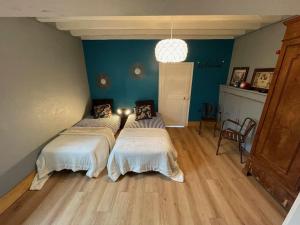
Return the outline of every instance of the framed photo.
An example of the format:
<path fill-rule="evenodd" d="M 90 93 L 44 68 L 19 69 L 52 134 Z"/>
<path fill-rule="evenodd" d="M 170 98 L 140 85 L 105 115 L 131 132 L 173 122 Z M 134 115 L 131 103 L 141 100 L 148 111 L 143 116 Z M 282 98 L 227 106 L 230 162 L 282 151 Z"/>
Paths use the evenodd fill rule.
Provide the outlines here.
<path fill-rule="evenodd" d="M 240 83 L 246 80 L 248 74 L 249 68 L 250 67 L 234 67 L 233 70 L 230 82 L 230 86 L 232 86 L 239 87 Z"/>
<path fill-rule="evenodd" d="M 253 75 L 252 79 L 251 84 L 252 89 L 257 90 L 261 92 L 268 92 L 273 76 L 274 72 L 274 68 L 264 68 L 260 69 L 255 69 Z"/>

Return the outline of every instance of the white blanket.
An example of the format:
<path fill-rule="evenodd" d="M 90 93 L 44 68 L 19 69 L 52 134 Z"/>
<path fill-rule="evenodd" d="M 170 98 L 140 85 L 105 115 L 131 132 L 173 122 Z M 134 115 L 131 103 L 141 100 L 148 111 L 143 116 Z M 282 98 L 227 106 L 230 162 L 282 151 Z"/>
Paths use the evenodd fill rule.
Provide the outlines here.
<path fill-rule="evenodd" d="M 36 163 L 38 172 L 31 185 L 31 190 L 40 190 L 48 179 L 50 173 L 54 171 L 59 171 L 65 169 L 69 169 L 73 171 L 87 170 L 86 176 L 91 177 L 97 177 L 101 171 L 105 168 L 110 150 L 112 149 L 115 142 L 115 138 L 110 128 L 95 128 L 73 127 L 63 132 L 56 138 L 46 145 L 39 156 Z"/>
<path fill-rule="evenodd" d="M 107 171 L 108 169 L 108 176 L 115 182 L 121 174 L 123 175 L 130 171 L 139 173 L 149 171 L 156 171 L 178 182 L 183 182 L 184 176 L 176 161 L 177 157 L 177 153 L 172 143 L 168 133 L 165 129 L 157 128 L 124 128 L 121 132 L 111 153 L 108 160 Z"/>

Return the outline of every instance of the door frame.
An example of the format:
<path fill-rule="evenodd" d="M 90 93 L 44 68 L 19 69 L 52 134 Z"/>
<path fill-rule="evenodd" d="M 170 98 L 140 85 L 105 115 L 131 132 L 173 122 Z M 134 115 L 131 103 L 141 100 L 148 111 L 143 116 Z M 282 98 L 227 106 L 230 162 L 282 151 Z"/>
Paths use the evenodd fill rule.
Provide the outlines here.
<path fill-rule="evenodd" d="M 187 101 L 186 117 L 184 123 L 184 125 L 167 125 L 167 127 L 184 127 L 188 125 L 189 113 L 191 97 L 192 89 L 193 76 L 194 66 L 194 62 L 183 62 L 180 64 L 187 64 L 191 65 L 191 75 L 190 79 L 189 84 L 188 84 L 190 88 L 189 89 L 189 94 L 188 92 L 185 100 Z M 160 112 L 161 105 L 161 101 L 160 100 L 162 96 L 161 97 L 162 89 L 162 85 L 160 71 L 162 70 L 160 69 L 162 65 L 169 64 L 167 63 L 159 63 L 159 80 L 158 78 L 159 85 L 158 102 L 158 111 Z M 170 64 L 172 64 L 172 63 L 168 63 Z"/>

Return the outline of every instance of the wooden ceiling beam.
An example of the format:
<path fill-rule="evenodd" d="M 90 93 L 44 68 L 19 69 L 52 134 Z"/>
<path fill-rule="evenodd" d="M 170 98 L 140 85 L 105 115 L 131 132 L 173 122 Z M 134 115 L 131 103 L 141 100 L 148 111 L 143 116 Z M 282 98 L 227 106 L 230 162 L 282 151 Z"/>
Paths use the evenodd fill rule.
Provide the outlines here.
<path fill-rule="evenodd" d="M 76 30 L 97 29 L 157 29 L 171 29 L 171 23 L 162 21 L 129 21 L 131 22 L 125 21 L 96 21 L 83 21 L 61 22 L 57 22 L 56 25 L 58 29 L 63 30 Z M 253 30 L 261 28 L 261 23 L 255 22 L 226 21 L 197 21 L 195 22 L 179 21 L 173 23 L 174 29 L 224 29 Z"/>
<path fill-rule="evenodd" d="M 146 29 L 125 29 L 127 30 L 120 29 L 115 30 L 107 29 L 100 29 L 98 30 L 94 29 L 91 29 L 87 30 L 72 30 L 70 31 L 73 36 L 100 36 L 104 35 L 108 36 L 127 35 L 149 35 L 156 36 L 163 35 L 170 36 L 170 29 L 154 29 L 150 30 Z M 190 35 L 199 36 L 203 35 L 210 36 L 239 36 L 245 34 L 245 30 L 212 30 L 214 29 L 208 30 L 192 30 L 188 29 L 184 30 L 183 29 L 179 30 L 174 29 L 176 30 L 173 30 L 173 36 L 184 35 Z"/>
<path fill-rule="evenodd" d="M 103 35 L 99 36 L 81 36 L 81 39 L 84 40 L 159 40 L 167 38 L 169 38 L 169 36 L 167 35 L 163 35 L 155 36 L 155 37 L 152 35 L 118 35 L 114 36 L 110 35 Z M 232 39 L 235 37 L 231 36 L 215 36 L 197 35 L 182 35 L 175 37 L 178 38 L 188 40 L 193 40 L 212 39 Z"/>
<path fill-rule="evenodd" d="M 126 21 L 147 21 L 151 20 L 164 21 L 168 21 L 168 22 L 172 21 L 176 22 L 177 21 L 228 21 L 261 22 L 265 22 L 269 23 L 278 21 L 282 19 L 282 16 L 269 16 L 247 15 L 184 15 L 180 16 L 93 16 L 71 17 L 38 17 L 37 20 L 41 22 L 61 22 L 84 21 L 121 21 L 119 20 Z"/>
<path fill-rule="evenodd" d="M 231 38 L 240 36 L 250 31 L 258 29 L 268 24 L 279 21 L 284 18 L 280 16 L 241 15 L 182 15 L 170 16 L 166 15 L 164 16 L 102 16 L 68 17 L 38 17 L 37 20 L 41 22 L 54 23 L 59 30 L 70 31 L 73 36 L 83 37 L 85 39 L 94 39 L 98 38 L 102 40 L 111 39 L 155 39 L 168 38 L 170 34 L 170 30 L 173 23 L 173 32 L 175 36 L 190 39 L 198 39 Z"/>

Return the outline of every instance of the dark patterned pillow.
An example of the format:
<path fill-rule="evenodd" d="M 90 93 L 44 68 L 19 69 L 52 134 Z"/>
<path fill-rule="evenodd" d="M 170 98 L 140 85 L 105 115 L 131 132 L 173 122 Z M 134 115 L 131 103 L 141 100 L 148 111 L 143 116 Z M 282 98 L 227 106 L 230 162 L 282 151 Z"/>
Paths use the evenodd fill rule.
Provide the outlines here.
<path fill-rule="evenodd" d="M 112 114 L 112 112 L 110 104 L 102 104 L 104 105 L 100 105 L 94 106 L 94 118 L 107 118 L 111 116 Z"/>
<path fill-rule="evenodd" d="M 95 116 L 94 111 L 94 107 L 100 105 L 102 105 L 109 104 L 111 107 L 112 112 L 114 110 L 113 103 L 113 99 L 93 99 L 92 101 L 91 114 L 94 118 Z"/>
<path fill-rule="evenodd" d="M 151 116 L 154 117 L 156 116 L 156 114 L 154 106 L 154 100 L 140 100 L 135 102 L 136 106 L 146 105 L 150 105 L 151 109 Z"/>
<path fill-rule="evenodd" d="M 151 105 L 141 105 L 136 107 L 136 119 L 135 119 L 136 121 L 141 120 L 148 119 L 152 119 L 151 110 Z"/>

